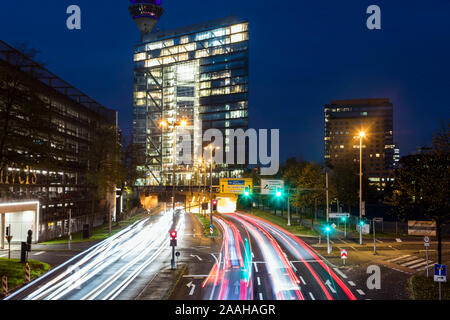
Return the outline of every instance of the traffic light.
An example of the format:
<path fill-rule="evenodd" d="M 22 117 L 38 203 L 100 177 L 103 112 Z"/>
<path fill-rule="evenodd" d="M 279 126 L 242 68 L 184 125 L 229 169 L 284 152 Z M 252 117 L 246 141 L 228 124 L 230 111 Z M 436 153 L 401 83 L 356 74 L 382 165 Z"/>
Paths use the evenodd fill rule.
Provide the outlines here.
<path fill-rule="evenodd" d="M 346 217 L 342 217 L 341 220 L 342 222 L 346 222 L 347 218 Z"/>
<path fill-rule="evenodd" d="M 250 193 L 249 188 L 247 185 L 244 190 L 244 194 L 245 196 L 249 196 Z"/>
<path fill-rule="evenodd" d="M 170 232 L 171 240 L 170 244 L 172 247 L 176 247 L 177 245 L 177 232 L 174 230 Z"/>
<path fill-rule="evenodd" d="M 280 187 L 276 187 L 276 195 L 277 197 L 281 197 L 282 194 L 281 189 Z"/>
<path fill-rule="evenodd" d="M 213 211 L 217 211 L 217 207 L 218 201 L 217 199 L 213 199 L 212 203 L 213 205 Z"/>
<path fill-rule="evenodd" d="M 359 224 L 361 225 L 359 226 L 364 226 L 365 223 L 362 219 Z"/>
<path fill-rule="evenodd" d="M 9 237 L 10 235 L 10 228 L 8 225 L 6 228 L 6 237 Z"/>
<path fill-rule="evenodd" d="M 331 230 L 331 227 L 328 225 L 326 227 L 325 225 L 325 230 L 328 234 Z"/>

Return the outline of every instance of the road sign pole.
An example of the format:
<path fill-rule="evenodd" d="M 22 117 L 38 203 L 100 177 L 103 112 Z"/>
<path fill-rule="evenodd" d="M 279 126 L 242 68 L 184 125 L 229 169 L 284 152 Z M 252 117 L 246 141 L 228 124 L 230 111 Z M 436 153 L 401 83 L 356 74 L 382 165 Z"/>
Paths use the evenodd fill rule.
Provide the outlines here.
<path fill-rule="evenodd" d="M 289 192 L 288 190 L 287 203 L 287 209 L 288 213 L 287 211 L 288 219 L 288 226 L 291 226 L 291 222 L 290 209 Z"/>
<path fill-rule="evenodd" d="M 439 282 L 439 301 L 443 300 L 442 299 L 441 284 L 441 282 Z"/>
<path fill-rule="evenodd" d="M 348 219 L 345 219 L 344 224 L 344 238 L 346 239 L 347 238 L 346 229 L 346 220 Z"/>
<path fill-rule="evenodd" d="M 426 246 L 426 269 L 427 279 L 429 276 L 429 269 L 428 254 L 428 246 Z"/>
<path fill-rule="evenodd" d="M 329 230 L 327 233 L 327 240 L 328 254 L 331 254 L 332 250 L 331 251 L 330 240 L 329 234 L 330 232 Z"/>

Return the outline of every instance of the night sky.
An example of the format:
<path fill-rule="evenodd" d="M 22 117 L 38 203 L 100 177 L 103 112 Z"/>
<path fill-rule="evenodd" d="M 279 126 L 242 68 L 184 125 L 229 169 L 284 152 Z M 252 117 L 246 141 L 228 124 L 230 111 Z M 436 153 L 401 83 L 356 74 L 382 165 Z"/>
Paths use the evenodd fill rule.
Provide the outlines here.
<path fill-rule="evenodd" d="M 432 134 L 441 128 L 441 121 L 449 121 L 450 99 L 450 0 L 413 1 L 395 0 L 382 1 L 376 0 L 260 1 L 216 0 L 163 0 L 165 12 L 158 26 L 161 31 L 231 15 L 248 19 L 250 23 L 250 126 L 254 128 L 279 128 L 281 132 L 281 160 L 294 156 L 303 156 L 307 159 L 322 162 L 324 125 L 323 105 L 335 99 L 376 98 L 390 98 L 394 105 L 394 140 L 400 144 L 402 156 L 414 151 L 418 146 L 429 145 Z M 133 48 L 139 39 L 139 32 L 129 15 L 127 0 L 102 1 L 98 0 L 24 0 L 3 2 L 0 6 L 0 39 L 12 45 L 25 42 L 42 52 L 40 57 L 51 71 L 106 106 L 119 110 L 120 125 L 129 135 L 132 121 Z M 73 4 L 80 5 L 82 12 L 82 30 L 70 32 L 66 27 L 66 8 Z M 367 6 L 378 4 L 382 11 L 382 30 L 371 31 L 366 28 Z"/>

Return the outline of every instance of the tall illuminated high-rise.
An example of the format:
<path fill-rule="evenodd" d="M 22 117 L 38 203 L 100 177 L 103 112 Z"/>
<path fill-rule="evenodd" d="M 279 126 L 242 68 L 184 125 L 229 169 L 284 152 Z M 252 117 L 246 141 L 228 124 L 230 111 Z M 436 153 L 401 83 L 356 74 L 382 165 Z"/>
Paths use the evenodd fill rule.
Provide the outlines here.
<path fill-rule="evenodd" d="M 193 139 L 192 152 L 204 148 L 202 137 L 206 129 L 213 128 L 221 130 L 224 135 L 224 154 L 228 150 L 230 142 L 227 136 L 227 129 L 248 129 L 248 22 L 232 16 L 211 21 L 167 31 L 142 34 L 141 42 L 135 47 L 134 64 L 134 100 L 133 143 L 145 152 L 145 164 L 139 168 L 145 172 L 146 178 L 137 182 L 143 185 L 170 185 L 172 181 L 172 167 L 174 159 L 173 148 L 173 131 L 160 126 L 161 119 L 171 122 L 182 119 L 187 120 L 187 130 Z M 213 177 L 214 181 L 221 177 L 242 177 L 245 165 L 228 165 L 224 164 L 215 166 Z M 176 183 L 187 185 L 192 176 L 192 165 L 176 165 Z"/>

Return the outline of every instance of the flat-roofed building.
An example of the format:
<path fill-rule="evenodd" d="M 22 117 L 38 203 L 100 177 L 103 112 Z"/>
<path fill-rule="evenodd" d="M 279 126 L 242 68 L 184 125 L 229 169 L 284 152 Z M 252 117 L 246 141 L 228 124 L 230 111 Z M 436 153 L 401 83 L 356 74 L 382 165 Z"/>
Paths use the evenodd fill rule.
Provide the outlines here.
<path fill-rule="evenodd" d="M 360 132 L 364 132 L 365 136 L 362 141 L 363 153 L 363 171 L 368 177 L 370 182 L 382 190 L 391 176 L 398 160 L 399 148 L 394 142 L 393 109 L 393 105 L 387 98 L 381 99 L 336 100 L 324 106 L 325 122 L 325 162 L 328 167 L 345 166 L 352 164 L 359 164 L 360 156 L 359 150 L 360 146 Z"/>
<path fill-rule="evenodd" d="M 0 177 L 0 225 L 3 247 L 6 227 L 10 225 L 14 241 L 26 241 L 27 230 L 33 230 L 33 241 L 43 241 L 66 235 L 69 230 L 69 215 L 72 219 L 72 232 L 80 231 L 85 223 L 89 223 L 93 193 L 86 178 L 89 164 L 88 156 L 91 151 L 97 127 L 106 125 L 117 128 L 117 112 L 103 106 L 66 82 L 26 55 L 0 40 L 0 148 L 1 154 Z M 97 211 L 96 225 L 103 223 L 106 212 L 100 204 Z M 104 194 L 105 201 L 109 200 L 115 205 L 115 195 Z"/>

